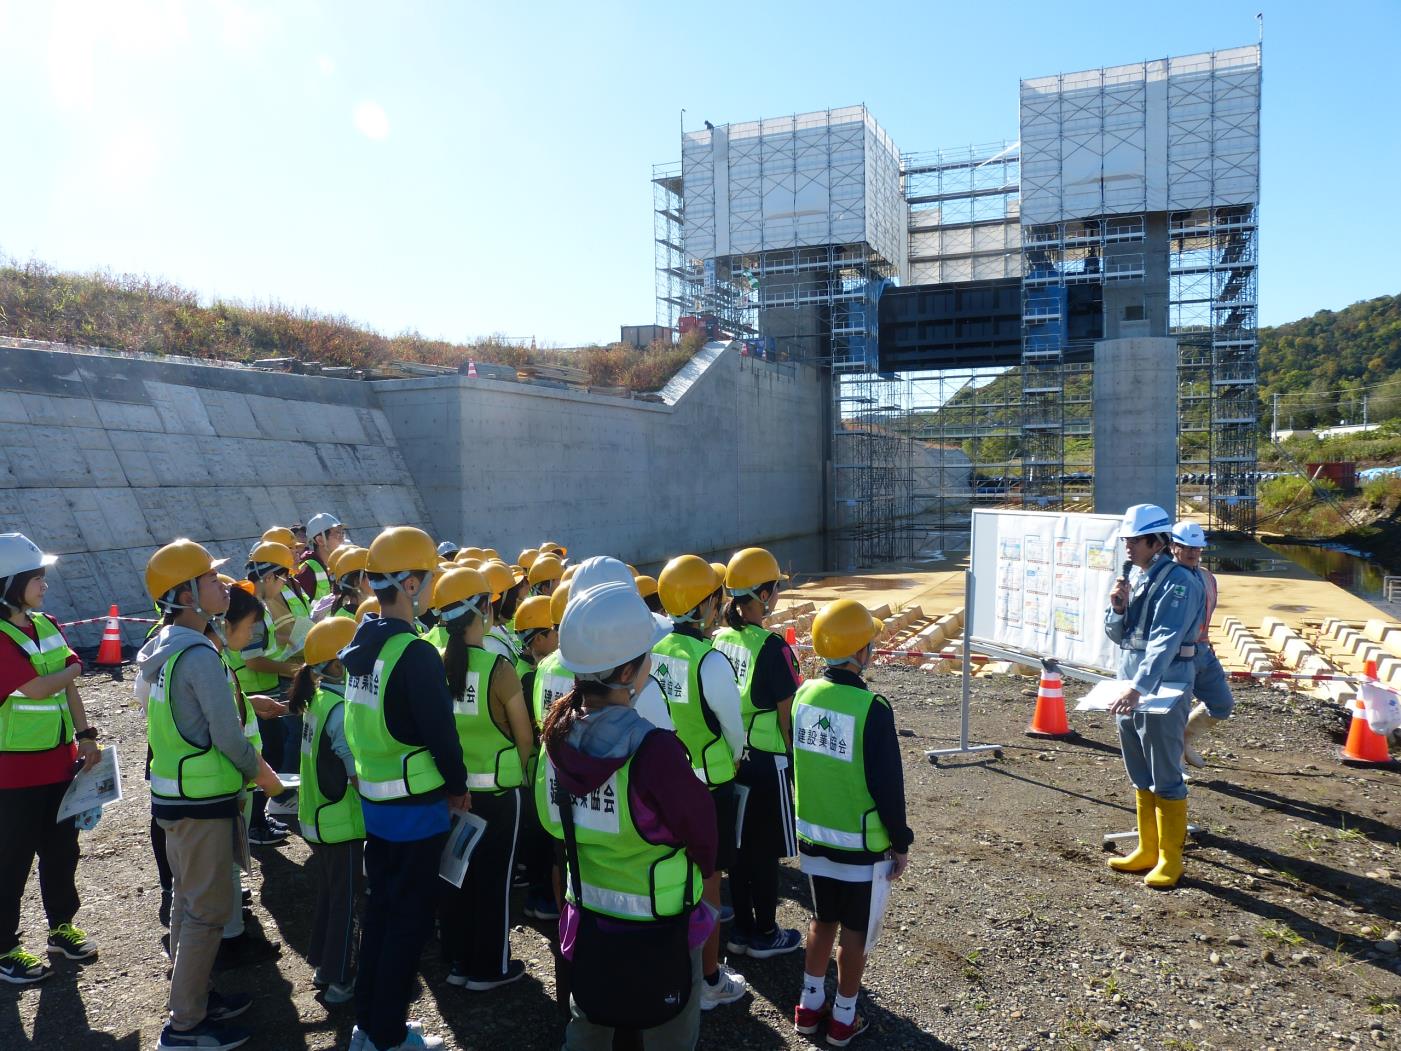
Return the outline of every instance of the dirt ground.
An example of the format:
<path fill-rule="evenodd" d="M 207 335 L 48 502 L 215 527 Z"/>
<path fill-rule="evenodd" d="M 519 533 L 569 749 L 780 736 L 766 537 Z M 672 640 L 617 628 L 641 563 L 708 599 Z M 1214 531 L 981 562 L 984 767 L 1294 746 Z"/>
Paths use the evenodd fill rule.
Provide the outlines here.
<path fill-rule="evenodd" d="M 1320 702 L 1253 685 L 1239 689 L 1237 716 L 1213 738 L 1211 765 L 1191 788 L 1189 819 L 1200 828 L 1181 887 L 1163 894 L 1107 869 L 1100 836 L 1132 827 L 1132 803 L 1109 717 L 1071 713 L 1079 737 L 1049 743 L 1024 737 L 1035 684 L 1009 677 L 974 682 L 974 738 L 1005 745 L 1001 756 L 965 756 L 930 765 L 924 753 L 957 738 L 958 678 L 882 667 L 873 682 L 894 701 L 903 740 L 908 801 L 916 838 L 910 871 L 895 888 L 885 931 L 868 968 L 863 1003 L 874 1029 L 856 1045 L 874 1048 L 1352 1048 L 1401 1044 L 1401 957 L 1386 936 L 1401 927 L 1401 774 L 1387 769 L 1352 770 L 1337 763 L 1341 716 Z M 84 840 L 79 923 L 101 944 L 101 956 L 85 967 L 61 960 L 49 981 L 27 989 L 0 986 L 0 1049 L 151 1049 L 159 1036 L 166 986 L 143 781 L 144 726 L 125 684 L 95 675 L 81 681 L 88 709 L 121 754 L 125 797 Z M 312 897 L 305 844 L 295 838 L 279 848 L 256 848 L 254 923 L 285 946 L 279 962 L 223 974 L 220 987 L 255 994 L 255 1007 L 243 1018 L 260 1049 L 344 1048 L 352 1022 L 350 1007 L 328 1008 L 316 998 L 304 960 Z M 521 921 L 512 932 L 513 953 L 528 964 L 526 980 L 492 994 L 473 994 L 445 985 L 446 964 L 431 947 L 423 959 L 421 993 L 411 1012 L 456 1048 L 558 1048 L 563 1028 L 554 1010 L 551 956 L 543 929 Z M 802 971 L 801 953 L 767 961 L 737 960 L 754 995 L 704 1016 L 700 1046 L 709 1049 L 807 1047 L 790 1025 Z M 806 885 L 791 865 L 783 884 L 782 923 L 806 929 Z M 23 907 L 29 947 L 42 948 L 44 925 L 33 877 Z"/>

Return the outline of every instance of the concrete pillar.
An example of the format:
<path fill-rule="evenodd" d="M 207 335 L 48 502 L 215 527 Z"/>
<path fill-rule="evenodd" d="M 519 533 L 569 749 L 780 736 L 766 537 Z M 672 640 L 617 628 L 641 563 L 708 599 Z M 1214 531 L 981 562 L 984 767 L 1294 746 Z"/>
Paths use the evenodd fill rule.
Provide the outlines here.
<path fill-rule="evenodd" d="M 1172 338 L 1142 337 L 1098 341 L 1094 348 L 1093 403 L 1095 467 L 1095 512 L 1120 515 L 1129 505 L 1154 502 L 1176 516 L 1177 451 L 1177 342 Z"/>

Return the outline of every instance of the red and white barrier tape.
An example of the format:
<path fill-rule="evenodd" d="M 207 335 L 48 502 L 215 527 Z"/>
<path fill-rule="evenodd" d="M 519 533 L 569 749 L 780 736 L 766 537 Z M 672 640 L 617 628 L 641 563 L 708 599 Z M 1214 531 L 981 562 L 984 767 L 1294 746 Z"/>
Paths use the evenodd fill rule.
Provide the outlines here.
<path fill-rule="evenodd" d="M 1229 679 L 1239 681 L 1255 679 L 1268 680 L 1284 680 L 1318 682 L 1334 682 L 1361 683 L 1375 680 L 1362 676 L 1323 672 L 1311 673 L 1295 673 L 1279 671 L 1257 672 L 1242 670 L 1231 670 L 1227 672 Z"/>
<path fill-rule="evenodd" d="M 63 628 L 98 623 L 105 623 L 110 620 L 152 624 L 157 623 L 157 618 L 150 618 L 119 615 L 115 617 L 104 616 L 82 619 L 66 622 L 60 622 L 59 627 Z"/>
<path fill-rule="evenodd" d="M 886 656 L 922 658 L 934 660 L 962 661 L 962 653 L 958 650 L 928 651 L 908 649 L 878 648 L 873 651 L 875 655 Z M 994 660 L 994 658 L 979 654 L 972 654 L 969 659 L 974 663 L 986 663 Z M 809 644 L 799 643 L 792 643 L 792 648 L 810 651 L 814 648 Z"/>

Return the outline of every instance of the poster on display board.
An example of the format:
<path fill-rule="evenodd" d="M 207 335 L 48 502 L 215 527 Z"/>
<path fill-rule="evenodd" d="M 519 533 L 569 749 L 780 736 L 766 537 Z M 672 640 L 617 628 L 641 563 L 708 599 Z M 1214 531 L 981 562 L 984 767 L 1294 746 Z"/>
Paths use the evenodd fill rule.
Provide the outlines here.
<path fill-rule="evenodd" d="M 1111 674 L 1117 669 L 1119 650 L 1104 633 L 1103 622 L 1109 591 L 1121 571 L 1124 555 L 1118 536 L 1120 516 L 1071 513 L 978 510 L 973 512 L 970 562 L 972 611 L 970 636 L 975 645 L 978 641 L 1037 658 L 1054 658 L 1062 662 Z"/>

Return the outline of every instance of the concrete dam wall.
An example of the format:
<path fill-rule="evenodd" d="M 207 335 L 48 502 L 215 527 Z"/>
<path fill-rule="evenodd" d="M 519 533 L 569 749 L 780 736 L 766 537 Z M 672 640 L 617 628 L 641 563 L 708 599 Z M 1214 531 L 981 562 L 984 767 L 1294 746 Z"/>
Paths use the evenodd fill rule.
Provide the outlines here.
<path fill-rule="evenodd" d="M 418 524 L 436 537 L 498 548 L 507 556 L 549 537 L 571 545 L 571 556 L 610 552 L 636 562 L 656 561 L 682 550 L 713 550 L 815 533 L 822 529 L 826 380 L 812 369 L 761 362 L 712 343 L 650 403 L 527 384 L 462 377 L 370 382 L 290 375 L 77 350 L 0 347 L 0 530 L 20 530 L 62 559 L 50 578 L 46 609 L 62 620 L 99 615 L 117 601 L 125 614 L 147 615 L 152 607 L 143 587 L 144 565 L 152 550 L 180 534 L 202 541 L 239 575 L 248 548 L 269 524 L 291 524 L 323 509 L 338 515 L 360 543 L 387 524 Z M 95 643 L 100 628 L 74 633 L 79 644 Z M 137 641 L 145 626 L 123 625 L 126 641 Z"/>

